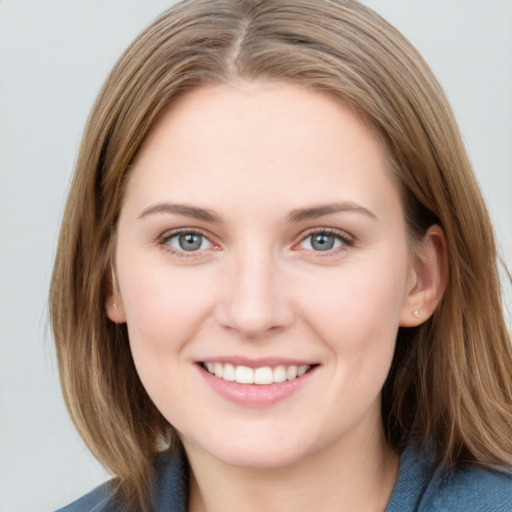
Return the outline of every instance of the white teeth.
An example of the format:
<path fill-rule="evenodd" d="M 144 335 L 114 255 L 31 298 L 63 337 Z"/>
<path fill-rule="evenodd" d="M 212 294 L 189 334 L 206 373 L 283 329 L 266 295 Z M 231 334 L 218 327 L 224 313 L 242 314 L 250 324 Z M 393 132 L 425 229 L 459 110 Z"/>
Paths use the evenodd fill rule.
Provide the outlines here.
<path fill-rule="evenodd" d="M 243 366 L 237 366 L 235 372 L 235 379 L 237 383 L 246 384 L 254 384 L 254 370 L 251 368 Z"/>
<path fill-rule="evenodd" d="M 273 368 L 269 366 L 261 367 L 254 369 L 244 366 L 235 366 L 229 363 L 225 364 L 217 362 L 206 362 L 204 365 L 208 372 L 227 381 L 235 381 L 241 384 L 249 384 L 266 385 L 293 380 L 305 374 L 312 366 L 307 364 L 298 366 L 294 365 L 287 366 L 279 365 Z"/>
<path fill-rule="evenodd" d="M 287 380 L 292 380 L 296 378 L 297 376 L 297 370 L 298 372 L 297 366 L 289 366 L 286 372 L 286 376 Z"/>
<path fill-rule="evenodd" d="M 214 362 L 214 372 L 217 377 L 222 378 L 223 376 L 223 365 L 220 363 L 216 362 L 215 364 Z"/>
<path fill-rule="evenodd" d="M 310 367 L 310 365 L 302 365 L 298 367 L 297 372 L 297 376 L 300 377 L 306 373 L 306 372 Z"/>
<path fill-rule="evenodd" d="M 273 376 L 274 382 L 282 382 L 286 381 L 286 367 L 284 366 L 278 366 L 274 368 L 273 372 Z"/>
<path fill-rule="evenodd" d="M 261 367 L 254 370 L 254 384 L 266 385 L 274 383 L 273 376 L 273 372 L 271 367 Z"/>
<path fill-rule="evenodd" d="M 224 366 L 223 373 L 223 379 L 229 381 L 235 381 L 236 376 L 235 373 L 235 368 L 233 365 L 229 364 L 225 364 Z"/>

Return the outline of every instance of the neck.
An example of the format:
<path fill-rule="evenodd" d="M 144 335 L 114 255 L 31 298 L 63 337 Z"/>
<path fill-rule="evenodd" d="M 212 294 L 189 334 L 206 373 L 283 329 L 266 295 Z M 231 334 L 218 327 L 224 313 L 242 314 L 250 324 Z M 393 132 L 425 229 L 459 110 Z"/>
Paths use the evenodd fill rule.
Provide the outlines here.
<path fill-rule="evenodd" d="M 191 468 L 191 477 L 189 503 L 189 512 L 218 512 L 228 510 L 242 510 L 246 512 L 308 512 L 312 510 L 350 512 L 383 512 L 391 495 L 398 472 L 399 456 L 386 444 L 380 424 L 379 428 L 369 436 L 349 436 L 330 445 L 321 451 L 283 467 L 260 469 L 236 467 L 225 463 L 184 441 Z"/>

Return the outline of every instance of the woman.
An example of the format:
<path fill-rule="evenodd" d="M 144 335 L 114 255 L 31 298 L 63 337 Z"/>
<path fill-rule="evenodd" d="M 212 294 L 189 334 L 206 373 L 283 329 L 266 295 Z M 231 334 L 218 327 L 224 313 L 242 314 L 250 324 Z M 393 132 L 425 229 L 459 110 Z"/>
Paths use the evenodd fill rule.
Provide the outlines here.
<path fill-rule="evenodd" d="M 390 510 L 510 510 L 512 499 L 512 354 L 503 316 L 492 228 L 448 103 L 426 64 L 403 36 L 373 12 L 354 1 L 274 1 L 192 0 L 177 4 L 142 33 L 119 60 L 98 97 L 86 129 L 63 222 L 51 290 L 51 312 L 65 397 L 74 423 L 96 457 L 118 477 L 64 510 Z"/>

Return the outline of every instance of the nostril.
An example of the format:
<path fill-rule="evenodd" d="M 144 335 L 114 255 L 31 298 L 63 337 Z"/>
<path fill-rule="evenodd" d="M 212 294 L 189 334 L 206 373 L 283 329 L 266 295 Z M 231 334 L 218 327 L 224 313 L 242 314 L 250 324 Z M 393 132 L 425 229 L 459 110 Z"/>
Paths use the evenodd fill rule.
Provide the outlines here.
<path fill-rule="evenodd" d="M 241 336 L 248 339 L 252 339 L 274 335 L 289 327 L 293 323 L 294 317 L 293 312 L 289 305 L 283 300 L 283 304 L 276 304 L 276 301 L 264 301 L 258 302 L 254 299 L 245 302 L 233 300 L 226 304 L 218 305 L 217 314 L 217 320 L 224 328 L 236 331 Z"/>
<path fill-rule="evenodd" d="M 289 326 L 293 321 L 294 316 L 290 300 L 282 285 L 282 272 L 278 274 L 278 264 L 271 255 L 273 251 L 261 249 L 266 245 L 262 242 L 256 246 L 253 240 L 244 250 L 236 254 L 236 260 L 227 273 L 223 275 L 223 280 L 220 284 L 220 295 L 216 303 L 216 313 L 219 324 L 226 328 L 234 330 L 241 336 L 248 339 L 253 339 L 274 334 Z"/>

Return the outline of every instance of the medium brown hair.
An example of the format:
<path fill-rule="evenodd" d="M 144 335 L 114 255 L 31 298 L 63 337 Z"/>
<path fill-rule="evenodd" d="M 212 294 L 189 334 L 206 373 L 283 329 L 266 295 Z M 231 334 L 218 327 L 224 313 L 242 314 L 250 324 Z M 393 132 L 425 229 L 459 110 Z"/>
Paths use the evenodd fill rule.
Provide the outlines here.
<path fill-rule="evenodd" d="M 175 5 L 141 33 L 120 58 L 100 92 L 86 126 L 63 219 L 50 293 L 50 310 L 64 396 L 75 425 L 94 455 L 118 477 L 119 495 L 137 510 L 148 506 L 152 464 L 159 447 L 177 442 L 176 434 L 147 396 L 134 367 L 125 326 L 112 323 L 105 314 L 105 302 L 117 222 L 130 166 L 155 120 L 177 97 L 201 85 L 254 80 L 289 81 L 335 97 L 352 106 L 383 138 L 401 191 L 404 212 L 411 235 L 420 240 L 430 225 L 439 224 L 445 232 L 450 276 L 443 299 L 432 317 L 417 328 L 400 328 L 391 371 L 383 390 L 383 421 L 388 439 L 398 451 L 409 442 L 436 447 L 439 461 L 447 465 L 466 463 L 512 466 L 512 353 L 502 309 L 496 250 L 492 227 L 453 115 L 443 92 L 428 66 L 409 42 L 377 14 L 353 0 L 189 0 Z"/>

